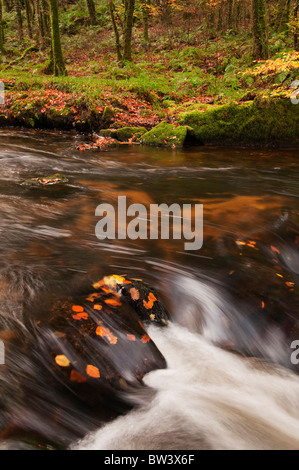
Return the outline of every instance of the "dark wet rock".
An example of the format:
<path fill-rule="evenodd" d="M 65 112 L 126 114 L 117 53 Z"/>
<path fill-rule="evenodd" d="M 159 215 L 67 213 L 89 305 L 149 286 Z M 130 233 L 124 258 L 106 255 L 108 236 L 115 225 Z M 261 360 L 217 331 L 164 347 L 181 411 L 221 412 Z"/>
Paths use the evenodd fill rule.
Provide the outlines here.
<path fill-rule="evenodd" d="M 168 319 L 167 311 L 160 301 L 157 293 L 140 281 L 131 280 L 121 276 L 108 276 L 95 283 L 85 292 L 77 295 L 39 299 L 36 316 L 33 306 L 28 313 L 26 325 L 14 330 L 14 336 L 6 350 L 6 371 L 0 378 L 1 401 L 0 430 L 2 437 L 9 438 L 20 436 L 24 439 L 29 437 L 65 448 L 72 440 L 81 437 L 117 416 L 130 410 L 133 406 L 126 393 L 139 390 L 144 389 L 143 376 L 153 370 L 167 367 L 165 359 L 147 333 L 146 326 L 149 322 L 163 323 Z"/>

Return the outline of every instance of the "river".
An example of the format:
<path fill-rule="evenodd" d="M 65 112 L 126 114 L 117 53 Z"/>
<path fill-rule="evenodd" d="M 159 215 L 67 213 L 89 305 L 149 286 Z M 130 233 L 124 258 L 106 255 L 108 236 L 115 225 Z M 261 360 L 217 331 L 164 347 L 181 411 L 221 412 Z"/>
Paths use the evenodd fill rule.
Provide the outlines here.
<path fill-rule="evenodd" d="M 171 150 L 125 145 L 102 152 L 76 150 L 76 146 L 85 142 L 84 137 L 73 134 L 5 129 L 0 131 L 0 315 L 3 344 L 13 321 L 22 324 L 24 302 L 43 303 L 43 288 L 54 291 L 84 278 L 99 279 L 106 274 L 119 274 L 139 278 L 156 287 L 169 311 L 171 321 L 167 328 L 149 327 L 149 334 L 167 360 L 167 369 L 152 371 L 144 377 L 145 386 L 131 396 L 133 410 L 105 425 L 89 427 L 87 417 L 79 439 L 72 431 L 78 426 L 78 419 L 70 420 L 68 437 L 57 436 L 58 447 L 83 449 L 299 449 L 299 386 L 298 369 L 290 343 L 299 339 L 298 303 L 299 243 L 298 220 L 298 150 L 195 147 Z M 119 196 L 126 196 L 129 204 L 203 204 L 203 247 L 196 251 L 185 251 L 184 240 L 99 240 L 95 234 L 97 206 L 102 203 L 116 205 Z M 66 184 L 32 189 L 21 184 L 25 179 L 61 173 L 69 180 Z M 38 429 L 44 436 L 51 432 L 47 416 L 36 412 L 33 398 L 32 408 L 28 410 L 27 423 L 39 421 Z M 4 433 L 1 440 L 1 449 L 33 448 L 28 437 L 6 438 Z M 11 409 L 21 407 L 19 398 L 14 405 L 13 397 L 6 397 Z M 53 435 L 49 444 L 56 448 Z M 0 370 L 5 378 L 5 365 Z"/>

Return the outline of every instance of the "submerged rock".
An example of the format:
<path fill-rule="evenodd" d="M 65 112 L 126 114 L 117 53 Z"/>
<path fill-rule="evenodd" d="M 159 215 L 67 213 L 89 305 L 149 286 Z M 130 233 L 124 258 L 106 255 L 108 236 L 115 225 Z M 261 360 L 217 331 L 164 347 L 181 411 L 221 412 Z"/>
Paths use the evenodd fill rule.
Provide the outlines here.
<path fill-rule="evenodd" d="M 44 186 L 51 186 L 56 185 L 63 184 L 68 182 L 68 179 L 63 175 L 58 173 L 53 175 L 42 177 L 37 177 L 28 179 L 21 183 L 22 186 L 29 188 L 40 188 Z"/>
<path fill-rule="evenodd" d="M 89 150 L 102 150 L 100 151 L 106 150 L 109 148 L 114 147 L 118 145 L 118 141 L 108 136 L 105 137 L 101 136 L 95 135 L 95 140 L 92 142 L 85 144 L 81 144 L 76 147 L 76 150 L 84 151 Z"/>

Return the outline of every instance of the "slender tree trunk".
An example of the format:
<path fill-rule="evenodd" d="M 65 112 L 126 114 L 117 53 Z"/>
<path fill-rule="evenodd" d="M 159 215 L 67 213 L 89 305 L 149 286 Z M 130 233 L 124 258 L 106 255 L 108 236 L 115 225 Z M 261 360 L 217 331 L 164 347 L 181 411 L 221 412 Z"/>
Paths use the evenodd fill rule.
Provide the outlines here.
<path fill-rule="evenodd" d="M 61 45 L 59 26 L 59 20 L 58 5 L 57 0 L 49 0 L 50 4 L 51 33 L 52 43 L 51 42 L 52 49 L 53 65 L 54 75 L 56 76 L 63 75 L 67 75 L 66 71 L 63 56 Z"/>
<path fill-rule="evenodd" d="M 48 0 L 41 0 L 41 7 L 40 5 L 41 10 L 41 14 L 43 22 L 43 25 L 46 37 L 50 38 L 51 34 L 50 25 L 50 20 L 49 7 Z"/>
<path fill-rule="evenodd" d="M 0 0 L 0 51 L 3 52 L 4 52 L 4 33 L 3 16 L 3 0 Z"/>
<path fill-rule="evenodd" d="M 265 16 L 265 0 L 252 0 L 253 22 L 253 55 L 254 59 L 267 59 L 269 56 L 269 50 L 268 43 L 267 30 Z"/>
<path fill-rule="evenodd" d="M 283 31 L 287 32 L 289 29 L 288 24 L 290 20 L 290 14 L 291 0 L 279 0 L 279 3 L 277 16 L 276 23 L 276 27 L 278 31 Z"/>
<path fill-rule="evenodd" d="M 294 8 L 294 18 L 296 25 L 295 23 L 294 30 L 294 49 L 297 51 L 299 51 L 299 28 L 298 24 L 299 18 L 299 1 L 297 1 Z"/>
<path fill-rule="evenodd" d="M 140 0 L 142 10 L 143 24 L 143 30 L 144 42 L 147 44 L 149 44 L 149 35 L 148 31 L 149 27 L 149 13 L 148 4 L 150 4 L 150 0 Z"/>
<path fill-rule="evenodd" d="M 97 23 L 96 16 L 96 12 L 95 5 L 93 0 L 87 0 L 88 11 L 89 11 L 90 22 L 92 25 L 96 25 Z"/>
<path fill-rule="evenodd" d="M 26 13 L 27 23 L 29 38 L 31 39 L 33 38 L 32 25 L 32 12 L 31 7 L 29 1 L 30 0 L 25 0 L 25 7 Z"/>
<path fill-rule="evenodd" d="M 16 6 L 15 4 L 16 10 L 17 20 L 18 24 L 18 28 L 20 41 L 23 41 L 24 37 L 23 30 L 23 23 L 22 10 L 22 6 L 20 0 L 16 0 Z"/>
<path fill-rule="evenodd" d="M 123 59 L 126 61 L 132 61 L 132 40 L 133 22 L 134 18 L 135 0 L 124 0 L 125 9 L 124 24 L 124 38 Z"/>
<path fill-rule="evenodd" d="M 233 0 L 228 0 L 228 15 L 227 17 L 228 21 L 227 25 L 228 29 L 232 29 L 233 25 L 232 24 L 233 5 Z"/>
<path fill-rule="evenodd" d="M 116 21 L 115 16 L 115 8 L 114 4 L 112 0 L 109 0 L 109 9 L 112 22 L 113 28 L 115 35 L 116 46 L 118 61 L 121 66 L 123 63 L 123 59 L 121 50 L 120 39 Z"/>

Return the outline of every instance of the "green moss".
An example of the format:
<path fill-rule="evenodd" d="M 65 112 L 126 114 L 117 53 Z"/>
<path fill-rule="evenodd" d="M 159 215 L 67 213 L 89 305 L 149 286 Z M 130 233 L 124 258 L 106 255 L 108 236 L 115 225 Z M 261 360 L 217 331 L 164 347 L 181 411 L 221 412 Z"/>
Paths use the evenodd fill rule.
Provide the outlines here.
<path fill-rule="evenodd" d="M 133 139 L 133 141 L 138 141 L 141 139 L 142 135 L 146 133 L 147 129 L 143 127 L 123 127 L 125 128 L 115 129 L 101 129 L 99 133 L 98 134 L 103 137 L 109 137 L 117 140 L 123 142 L 127 142 L 131 139 Z"/>
<path fill-rule="evenodd" d="M 117 135 L 117 130 L 115 129 L 101 129 L 98 134 L 99 136 L 104 137 L 109 137 L 111 138 L 116 139 Z"/>
<path fill-rule="evenodd" d="M 102 120 L 107 123 L 110 123 L 112 120 L 114 116 L 114 112 L 113 109 L 108 106 L 106 106 L 103 112 L 102 116 Z"/>
<path fill-rule="evenodd" d="M 214 106 L 204 112 L 194 111 L 180 114 L 180 123 L 186 125 L 193 126 L 195 137 L 204 144 L 278 144 L 291 146 L 299 144 L 299 108 L 292 104 L 289 98 L 278 97 L 268 97 L 265 98 L 257 97 L 254 101 L 241 104 L 237 103 L 232 103 L 220 106 Z"/>
<path fill-rule="evenodd" d="M 126 142 L 130 140 L 128 139 L 132 139 L 135 141 L 140 139 L 147 131 L 147 129 L 143 127 L 126 127 L 118 129 L 117 129 L 116 133 L 116 137 L 118 141 Z"/>
<path fill-rule="evenodd" d="M 171 147 L 182 147 L 186 141 L 188 134 L 192 134 L 192 129 L 188 126 L 176 126 L 163 122 L 162 122 L 150 131 L 146 133 L 142 136 L 142 143 L 146 145 L 158 146 Z"/>
<path fill-rule="evenodd" d="M 172 100 L 164 100 L 161 104 L 162 107 L 165 108 L 172 108 L 176 106 L 176 102 Z"/>

